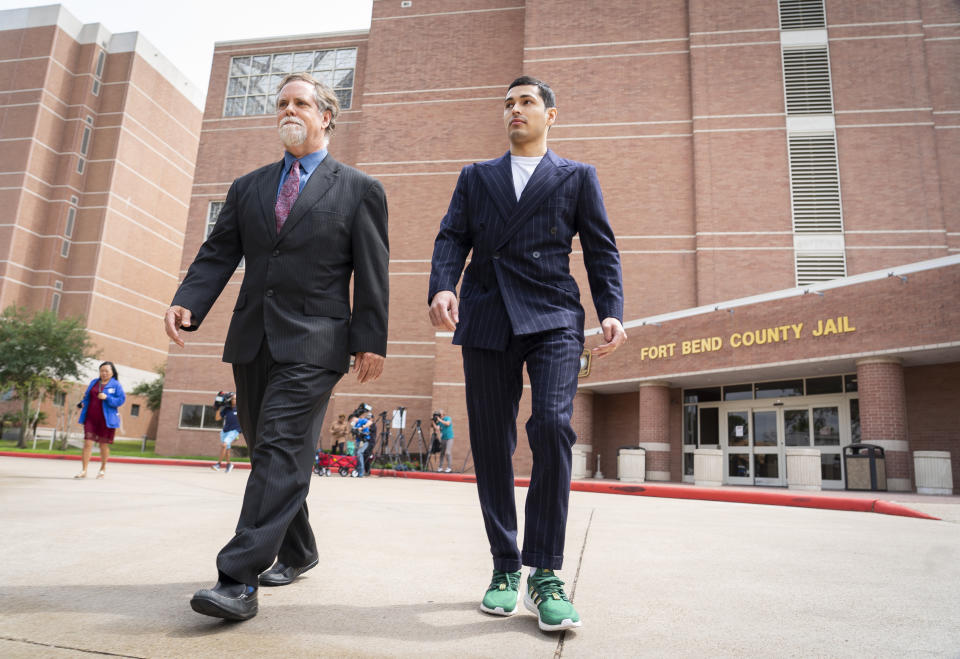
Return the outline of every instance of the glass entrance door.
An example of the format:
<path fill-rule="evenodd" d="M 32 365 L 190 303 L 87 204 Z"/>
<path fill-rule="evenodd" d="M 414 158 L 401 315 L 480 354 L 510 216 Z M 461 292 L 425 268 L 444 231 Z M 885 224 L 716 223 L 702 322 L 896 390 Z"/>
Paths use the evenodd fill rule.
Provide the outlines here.
<path fill-rule="evenodd" d="M 754 409 L 752 414 L 754 447 L 753 453 L 754 463 L 754 485 L 778 486 L 786 485 L 783 452 L 783 431 L 782 416 L 779 410 L 773 409 Z"/>
<path fill-rule="evenodd" d="M 727 411 L 726 416 L 726 441 L 724 447 L 724 458 L 727 484 L 753 485 L 752 449 L 750 413 L 748 409 L 738 411 Z"/>

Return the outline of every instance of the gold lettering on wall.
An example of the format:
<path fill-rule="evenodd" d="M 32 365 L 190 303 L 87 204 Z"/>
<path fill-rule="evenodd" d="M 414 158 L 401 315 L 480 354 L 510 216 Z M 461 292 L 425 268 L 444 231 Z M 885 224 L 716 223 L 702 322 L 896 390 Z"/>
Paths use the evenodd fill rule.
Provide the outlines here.
<path fill-rule="evenodd" d="M 726 339 L 720 336 L 703 337 L 667 343 L 642 346 L 640 350 L 640 361 L 667 359 L 680 355 L 685 356 L 719 351 L 726 345 L 736 349 L 795 341 L 807 336 L 814 338 L 850 333 L 857 331 L 847 315 L 818 319 L 805 335 L 805 323 L 800 322 L 760 328 L 730 334 Z"/>

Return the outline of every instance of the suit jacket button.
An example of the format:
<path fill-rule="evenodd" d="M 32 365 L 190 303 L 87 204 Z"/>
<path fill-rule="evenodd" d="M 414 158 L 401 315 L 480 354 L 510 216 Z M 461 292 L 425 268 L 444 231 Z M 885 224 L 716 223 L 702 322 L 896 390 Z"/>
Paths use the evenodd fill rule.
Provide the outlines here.
<path fill-rule="evenodd" d="M 552 235 L 556 235 L 557 233 L 557 228 L 555 227 L 551 227 L 550 230 L 550 234 Z"/>
<path fill-rule="evenodd" d="M 540 252 L 538 251 L 534 251 L 532 254 L 533 258 L 537 259 L 540 258 Z"/>
<path fill-rule="evenodd" d="M 500 257 L 499 251 L 492 254 L 494 260 L 495 259 L 499 259 Z"/>
<path fill-rule="evenodd" d="M 275 257 L 279 256 L 280 253 L 279 250 L 275 250 L 272 252 L 272 256 Z"/>
<path fill-rule="evenodd" d="M 271 289 L 268 289 L 265 294 L 266 294 L 267 297 L 272 297 L 274 293 L 275 292 Z"/>

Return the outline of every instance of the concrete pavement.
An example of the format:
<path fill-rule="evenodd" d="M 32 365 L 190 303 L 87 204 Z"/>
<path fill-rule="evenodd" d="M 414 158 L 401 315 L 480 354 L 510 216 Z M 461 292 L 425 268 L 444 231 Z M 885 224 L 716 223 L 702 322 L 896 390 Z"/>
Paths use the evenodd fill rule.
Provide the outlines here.
<path fill-rule="evenodd" d="M 897 497 L 906 505 L 943 517 L 943 521 L 841 511 L 572 492 L 565 567 L 560 573 L 584 620 L 583 628 L 563 634 L 543 634 L 526 611 L 506 619 L 483 615 L 477 605 L 489 578 L 490 562 L 473 484 L 389 478 L 314 478 L 308 503 L 321 551 L 321 565 L 290 586 L 260 590 L 260 615 L 245 623 L 227 623 L 195 614 L 187 605 L 192 592 L 214 582 L 214 554 L 232 533 L 248 471 L 217 473 L 203 468 L 111 463 L 105 480 L 74 480 L 76 462 L 0 457 L 0 657 L 89 657 L 90 653 L 135 657 L 201 657 L 402 656 L 529 657 L 960 656 L 960 507 L 954 498 Z M 515 490 L 521 514 L 525 488 Z"/>

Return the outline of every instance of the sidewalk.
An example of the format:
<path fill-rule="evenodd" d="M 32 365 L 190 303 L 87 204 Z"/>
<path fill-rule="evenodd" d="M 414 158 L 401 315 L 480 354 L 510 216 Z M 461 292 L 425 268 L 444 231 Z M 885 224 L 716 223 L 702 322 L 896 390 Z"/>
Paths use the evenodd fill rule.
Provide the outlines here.
<path fill-rule="evenodd" d="M 5 558 L 0 576 L 0 657 L 89 657 L 91 652 L 133 657 L 489 656 L 534 657 L 956 656 L 960 641 L 960 523 L 817 509 L 572 492 L 564 569 L 560 572 L 584 620 L 583 628 L 563 634 L 543 634 L 526 611 L 505 620 L 480 613 L 477 604 L 489 579 L 490 562 L 473 484 L 419 479 L 314 477 L 309 503 L 321 553 L 321 565 L 287 588 L 260 589 L 260 615 L 247 623 L 231 624 L 197 615 L 187 605 L 191 593 L 215 580 L 214 554 L 232 533 L 248 471 L 217 473 L 205 468 L 111 463 L 105 480 L 73 480 L 76 462 L 0 457 L 0 550 Z M 953 496 L 931 505 L 954 509 Z M 516 488 L 520 513 L 526 489 Z"/>
<path fill-rule="evenodd" d="M 921 495 L 911 492 L 871 492 L 838 490 L 808 491 L 793 490 L 777 487 L 747 487 L 725 486 L 718 488 L 697 487 L 687 483 L 648 482 L 640 484 L 623 482 L 613 479 L 596 479 L 591 478 L 572 482 L 571 489 L 575 491 L 628 495 L 787 506 L 876 513 L 960 522 L 960 496 L 937 496 Z M 413 479 L 437 480 L 475 483 L 474 473 L 440 473 L 373 469 L 373 475 Z M 111 462 L 137 464 L 207 467 L 215 463 L 211 460 L 120 456 L 111 458 Z M 11 457 L 79 461 L 80 456 L 65 454 L 34 454 L 0 450 L 0 457 Z M 515 478 L 517 487 L 528 487 L 529 478 Z M 251 469 L 249 462 L 236 462 L 235 468 L 245 470 Z"/>

